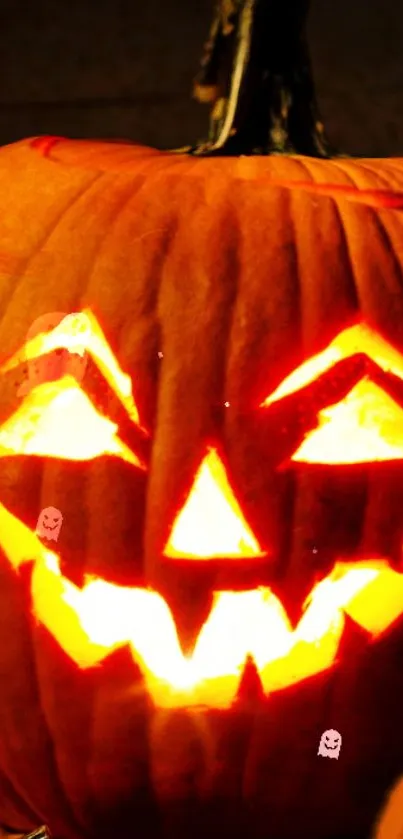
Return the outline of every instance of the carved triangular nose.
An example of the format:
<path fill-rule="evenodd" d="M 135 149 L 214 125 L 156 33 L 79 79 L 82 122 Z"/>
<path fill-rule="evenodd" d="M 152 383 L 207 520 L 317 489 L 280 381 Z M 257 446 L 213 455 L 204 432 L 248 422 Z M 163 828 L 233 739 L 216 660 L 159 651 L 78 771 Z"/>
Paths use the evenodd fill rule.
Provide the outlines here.
<path fill-rule="evenodd" d="M 224 465 L 215 449 L 209 449 L 198 470 L 186 501 L 175 521 L 163 554 L 170 559 L 183 558 L 205 560 L 220 558 L 246 559 L 260 557 L 264 554 L 244 516 L 229 482 Z"/>

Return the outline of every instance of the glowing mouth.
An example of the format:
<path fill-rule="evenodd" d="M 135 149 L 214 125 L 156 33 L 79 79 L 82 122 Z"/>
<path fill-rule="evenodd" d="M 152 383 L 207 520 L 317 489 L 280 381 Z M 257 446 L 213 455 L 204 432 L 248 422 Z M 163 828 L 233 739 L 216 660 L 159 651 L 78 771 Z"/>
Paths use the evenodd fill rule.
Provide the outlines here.
<path fill-rule="evenodd" d="M 167 603 L 159 593 L 150 589 L 122 587 L 100 579 L 87 579 L 81 590 L 62 574 L 58 556 L 46 549 L 32 531 L 0 504 L 0 548 L 16 572 L 26 562 L 33 562 L 31 587 L 32 609 L 36 619 L 48 630 L 68 656 L 80 667 L 98 666 L 116 648 L 128 645 L 145 681 L 148 694 L 158 707 L 184 707 L 205 705 L 218 708 L 230 707 L 235 700 L 248 655 L 254 660 L 265 694 L 287 687 L 330 668 L 336 660 L 347 614 L 375 639 L 403 614 L 403 576 L 391 569 L 386 561 L 364 561 L 360 563 L 337 563 L 329 576 L 314 587 L 303 608 L 298 626 L 293 630 L 282 604 L 269 588 L 263 586 L 253 590 L 215 592 L 212 609 L 200 632 L 191 656 L 183 655 L 174 616 Z"/>

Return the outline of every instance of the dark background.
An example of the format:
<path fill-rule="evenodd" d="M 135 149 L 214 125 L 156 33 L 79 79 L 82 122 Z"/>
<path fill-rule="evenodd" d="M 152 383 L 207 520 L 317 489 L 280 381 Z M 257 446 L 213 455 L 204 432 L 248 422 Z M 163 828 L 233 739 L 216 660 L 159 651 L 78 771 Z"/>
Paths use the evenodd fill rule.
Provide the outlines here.
<path fill-rule="evenodd" d="M 203 136 L 208 110 L 192 101 L 190 95 L 192 80 L 211 18 L 212 0 L 0 0 L 0 145 L 35 134 L 58 134 L 73 137 L 124 138 L 163 148 L 186 144 Z M 313 0 L 309 30 L 312 57 L 320 104 L 330 137 L 342 152 L 367 156 L 403 155 L 403 3 L 399 0 Z"/>

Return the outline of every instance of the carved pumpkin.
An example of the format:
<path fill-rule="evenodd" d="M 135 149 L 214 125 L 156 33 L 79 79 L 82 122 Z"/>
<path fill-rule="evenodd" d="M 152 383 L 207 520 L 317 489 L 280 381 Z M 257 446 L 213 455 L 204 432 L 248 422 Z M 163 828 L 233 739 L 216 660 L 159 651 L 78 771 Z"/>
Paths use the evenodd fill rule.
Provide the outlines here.
<path fill-rule="evenodd" d="M 0 824 L 11 830 L 28 830 L 45 821 L 59 837 L 95 836 L 121 830 L 148 832 L 152 836 L 310 837 L 367 836 L 386 791 L 402 769 L 403 621 L 402 517 L 403 397 L 403 160 L 323 160 L 299 156 L 198 158 L 121 144 L 39 137 L 0 150 L 0 716 Z M 33 359 L 46 365 L 60 349 L 72 355 L 80 344 L 86 367 L 70 365 L 21 388 Z M 50 506 L 63 515 L 57 543 L 34 533 L 40 512 Z M 327 760 L 317 753 L 322 732 L 342 735 L 339 759 Z M 61 315 L 37 335 L 31 323 L 49 313 Z"/>

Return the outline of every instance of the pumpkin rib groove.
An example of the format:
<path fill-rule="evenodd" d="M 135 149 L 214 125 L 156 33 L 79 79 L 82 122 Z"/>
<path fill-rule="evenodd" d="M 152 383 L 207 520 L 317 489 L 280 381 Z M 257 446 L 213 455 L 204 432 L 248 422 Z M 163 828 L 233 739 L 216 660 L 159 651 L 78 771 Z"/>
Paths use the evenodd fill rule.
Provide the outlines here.
<path fill-rule="evenodd" d="M 169 258 L 170 252 L 179 229 L 179 221 L 176 213 L 174 218 L 168 219 L 165 227 L 160 231 L 159 248 L 150 261 L 149 272 L 145 274 L 145 281 L 144 285 L 150 289 L 147 301 L 147 315 L 155 336 L 155 342 L 159 345 L 159 350 L 165 357 L 164 338 L 164 332 L 162 320 L 161 303 L 164 266 Z M 163 367 L 159 364 L 156 371 L 156 375 L 153 381 L 153 405 L 149 406 L 149 417 L 144 418 L 150 422 L 154 430 L 158 413 L 158 397 Z M 159 282 L 152 283 L 155 275 L 159 278 Z M 146 507 L 146 522 L 147 520 L 147 506 Z M 147 505 L 148 494 L 145 501 Z M 147 494 L 148 492 L 148 481 L 147 483 Z"/>
<path fill-rule="evenodd" d="M 354 187 L 358 190 L 373 190 L 374 186 L 371 182 L 364 187 L 361 187 L 354 178 L 354 174 L 359 174 L 362 172 L 368 174 L 374 179 L 374 184 L 378 181 L 384 184 L 382 188 L 390 192 L 391 190 L 390 178 L 386 177 L 382 170 L 385 169 L 386 173 L 391 174 L 397 179 L 398 185 L 396 190 L 392 187 L 392 191 L 402 192 L 403 184 L 403 159 L 398 158 L 388 161 L 373 159 L 344 159 L 336 158 L 331 161 L 332 168 L 337 171 L 343 174 Z M 376 166 L 370 164 L 377 164 Z"/>
<path fill-rule="evenodd" d="M 10 278 L 9 293 L 6 297 L 5 302 L 2 298 L 0 307 L 6 312 L 9 307 L 12 306 L 15 295 L 18 294 L 20 282 L 26 277 L 26 272 L 35 256 L 44 249 L 55 231 L 59 225 L 66 212 L 70 210 L 72 206 L 69 198 L 69 204 L 67 208 L 63 207 L 62 211 L 58 214 L 57 218 L 52 220 L 52 222 L 45 231 L 43 235 L 29 255 L 24 261 L 25 265 L 19 275 L 12 275 Z M 100 178 L 98 176 L 92 180 L 90 184 L 86 184 L 77 196 L 73 202 L 74 206 L 81 196 L 91 189 L 92 185 Z"/>
<path fill-rule="evenodd" d="M 361 165 L 361 160 L 359 170 L 355 166 L 354 173 L 361 170 L 365 173 L 371 174 L 374 179 L 374 187 L 370 184 L 367 190 L 371 191 L 376 190 L 385 191 L 389 194 L 391 192 L 389 183 L 386 177 L 376 171 L 374 171 L 364 165 Z M 363 189 L 350 172 L 346 172 L 346 170 L 338 161 L 334 161 L 338 164 L 338 168 L 343 170 L 347 175 L 352 185 L 357 191 L 361 191 Z M 396 211 L 400 212 L 402 208 L 398 207 L 379 206 L 377 207 L 369 207 L 374 211 L 388 210 L 390 212 Z"/>
<path fill-rule="evenodd" d="M 361 164 L 360 161 L 360 168 L 365 172 L 371 175 L 374 179 L 374 183 L 376 184 L 376 188 L 378 188 L 378 182 L 379 184 L 379 188 L 390 191 L 390 183 L 385 175 L 380 172 L 372 170 L 371 168 Z M 384 208 L 387 209 L 393 209 L 391 208 Z"/>
<path fill-rule="evenodd" d="M 348 165 L 343 165 L 346 161 L 342 161 L 335 159 L 337 160 L 332 160 L 332 164 L 334 164 L 336 169 L 337 170 L 343 173 L 349 184 L 357 191 L 361 191 L 362 187 L 360 185 L 354 177 Z M 360 168 L 366 172 L 370 172 L 363 166 L 361 166 L 361 160 L 360 163 Z M 366 186 L 366 190 L 375 188 L 370 184 Z M 353 172 L 357 172 L 357 167 L 353 168 Z M 390 186 L 388 184 L 388 191 L 390 190 Z M 374 172 L 369 173 L 373 176 Z"/>
<path fill-rule="evenodd" d="M 345 270 L 350 280 L 349 284 L 353 292 L 354 298 L 353 304 L 354 306 L 354 314 L 362 310 L 362 302 L 360 295 L 360 290 L 357 282 L 348 234 L 349 226 L 343 216 L 342 210 L 336 200 L 333 205 L 334 209 L 334 214 L 338 224 L 339 240 L 339 247 L 343 247 L 343 253 L 341 258 L 345 266 Z M 353 213 L 355 209 L 351 207 L 348 214 Z"/>
<path fill-rule="evenodd" d="M 158 302 L 160 291 L 162 270 L 178 227 L 177 220 L 171 218 L 168 223 L 157 231 L 152 230 L 131 239 L 132 246 L 146 236 L 156 232 L 160 233 L 157 249 L 153 250 L 152 257 L 142 277 L 142 281 L 144 292 L 140 294 L 141 299 L 133 315 L 139 323 L 144 318 L 150 322 L 150 330 L 154 335 L 153 343 L 156 349 L 155 358 L 157 358 L 157 348 L 163 349 L 162 332 L 160 320 L 158 313 Z M 128 328 L 129 323 L 114 322 L 115 312 L 112 317 L 113 331 L 119 335 L 119 342 L 114 348 L 123 363 L 123 367 L 133 366 L 132 349 L 131 343 L 125 347 L 127 337 L 131 339 L 133 334 Z M 113 228 L 109 229 L 97 254 L 97 262 L 101 262 L 102 258 L 113 259 L 114 246 L 113 235 L 117 233 L 117 227 L 121 226 L 126 229 L 124 213 L 120 213 L 118 218 L 114 219 Z M 89 519 L 87 523 L 87 533 L 93 533 L 96 529 L 96 515 L 97 504 L 92 503 L 97 494 L 97 488 L 93 480 L 88 480 L 85 486 L 85 496 Z M 153 369 L 154 373 L 152 387 L 153 393 L 152 398 L 153 402 L 158 389 L 161 372 L 161 361 Z M 97 272 L 96 265 L 86 290 L 86 294 L 90 295 L 92 283 L 97 284 Z M 149 410 L 144 417 L 145 411 L 140 409 L 140 415 L 151 428 L 154 420 Z M 132 217 L 136 215 L 136 202 L 132 208 L 130 198 L 124 208 Z M 134 202 L 138 201 L 146 184 L 142 183 L 135 194 L 130 195 Z M 133 386 L 137 401 L 141 390 L 137 375 Z M 147 520 L 147 487 L 145 493 L 145 523 Z M 120 305 L 119 310 L 126 320 L 127 311 Z M 142 573 L 145 568 L 144 553 L 144 545 L 140 555 L 143 559 Z M 133 276 L 128 282 L 137 283 L 137 277 Z M 141 537 L 144 544 L 145 524 Z M 113 532 L 110 538 L 113 544 Z M 143 376 L 140 384 L 144 385 Z M 109 308 L 107 314 L 112 315 Z M 137 556 L 132 558 L 137 561 Z M 151 397 L 148 392 L 146 396 Z"/>
<path fill-rule="evenodd" d="M 351 185 L 359 193 L 363 188 L 354 176 L 347 166 L 343 166 L 341 162 L 336 160 L 336 167 L 343 172 Z M 361 166 L 357 171 L 357 167 L 353 168 L 353 172 L 356 174 L 361 174 L 360 168 L 365 172 L 367 172 L 366 168 Z M 377 186 L 373 187 L 371 183 L 370 185 L 365 188 L 371 192 L 374 188 L 377 189 Z M 376 184 L 376 178 L 375 181 Z"/>
<path fill-rule="evenodd" d="M 350 167 L 342 164 L 346 161 L 333 160 L 331 165 L 335 164 L 334 168 L 346 178 L 354 194 L 348 194 L 344 195 L 336 191 L 331 197 L 336 201 L 346 199 L 354 202 L 357 201 L 357 196 L 361 195 L 361 199 L 360 203 L 366 204 L 362 199 L 363 194 L 370 193 L 368 200 L 368 206 L 372 208 L 375 197 L 374 193 L 377 194 L 378 205 L 376 205 L 378 209 L 402 210 L 403 206 L 403 195 L 402 193 L 403 185 L 398 179 L 397 188 L 392 188 L 387 178 L 383 177 L 376 171 L 367 166 L 361 166 L 361 161 L 353 167 L 353 172 L 366 174 L 370 173 L 374 178 L 375 186 L 370 183 L 362 187 L 352 176 L 350 171 Z M 306 165 L 306 171 L 310 173 L 313 183 L 313 193 L 315 186 L 326 188 L 330 191 L 340 188 L 342 185 L 319 181 L 316 173 L 323 172 L 323 167 L 318 166 L 316 161 L 307 161 L 311 165 Z M 387 202 L 399 196 L 399 203 L 395 206 L 390 206 Z M 377 177 L 379 177 L 383 187 L 382 189 L 378 185 Z M 292 188 L 291 185 L 284 184 L 284 188 Z M 399 170 L 392 170 L 396 177 Z M 304 187 L 301 183 L 297 188 L 304 189 Z M 344 184 L 347 190 L 348 187 Z"/>
<path fill-rule="evenodd" d="M 71 820 L 71 825 L 76 831 L 78 836 L 83 836 L 82 825 L 77 820 L 71 803 L 68 797 L 60 776 L 56 743 L 54 739 L 51 722 L 48 716 L 46 708 L 47 703 L 44 700 L 44 684 L 39 676 L 39 671 L 40 665 L 38 659 L 39 647 L 36 642 L 35 632 L 31 633 L 32 664 L 34 672 L 34 680 L 40 705 L 47 738 L 49 743 L 50 759 L 54 766 L 52 773 L 59 792 L 60 800 L 62 808 L 59 803 L 59 810 L 65 809 L 66 816 Z"/>
<path fill-rule="evenodd" d="M 297 163 L 298 168 L 302 170 L 302 176 L 304 180 L 311 180 L 314 185 L 318 184 L 316 172 L 322 172 L 322 167 L 320 162 L 316 167 L 316 161 L 304 156 L 295 155 L 291 158 Z"/>
<path fill-rule="evenodd" d="M 306 341 L 307 337 L 303 327 L 309 322 L 305 314 L 311 310 L 311 302 L 310 298 L 311 288 L 309 282 L 305 282 L 305 263 L 299 241 L 301 234 L 295 221 L 298 216 L 298 212 L 300 201 L 300 197 L 291 191 L 288 196 L 289 200 L 288 207 L 288 223 L 291 229 L 291 238 L 294 255 L 292 262 L 295 273 L 294 277 L 296 281 L 295 285 L 297 289 L 297 321 L 302 325 L 300 333 L 300 345 L 303 352 L 306 350 Z"/>
<path fill-rule="evenodd" d="M 340 260 L 343 264 L 344 268 L 344 274 L 348 276 L 348 286 L 351 293 L 352 303 L 355 311 L 360 312 L 361 304 L 351 253 L 348 236 L 348 225 L 343 218 L 342 210 L 337 201 L 333 201 L 333 212 L 339 235 L 338 243 L 338 247 L 342 249 L 340 256 Z M 349 208 L 351 213 L 353 210 Z"/>
<path fill-rule="evenodd" d="M 374 257 L 370 262 L 364 261 L 364 238 L 356 234 L 363 224 L 362 208 L 358 208 L 356 214 L 352 216 L 351 234 L 354 238 L 354 255 L 353 260 L 356 267 L 355 274 L 359 295 L 361 316 L 370 325 L 385 335 L 389 334 L 389 340 L 401 345 L 401 330 L 399 314 L 403 315 L 403 305 L 391 291 L 390 282 L 393 278 L 388 271 L 391 259 L 395 266 L 395 255 L 394 250 L 384 232 L 384 225 L 379 212 L 377 208 L 368 208 L 366 231 L 371 240 Z M 399 285 L 401 272 L 399 267 L 397 279 Z M 384 278 L 386 274 L 389 286 Z M 383 247 L 387 241 L 388 247 Z"/>
<path fill-rule="evenodd" d="M 139 176 L 131 180 L 128 186 L 128 194 L 118 210 L 110 223 L 100 246 L 95 254 L 93 274 L 99 260 L 106 255 L 105 252 L 110 245 L 115 246 L 114 241 L 110 242 L 116 234 L 116 227 L 124 222 L 123 217 L 125 213 L 132 214 L 131 201 L 138 202 L 141 198 L 143 193 L 149 186 L 148 180 Z M 167 229 L 160 229 L 143 232 L 131 240 L 132 246 L 146 237 L 155 235 L 157 233 L 165 233 Z M 90 274 L 85 290 L 86 294 L 90 294 L 93 278 Z M 162 264 L 163 262 L 163 255 L 158 252 L 157 257 Z M 150 310 L 150 315 L 153 315 L 155 307 L 153 305 Z M 172 224 L 172 220 L 170 218 L 168 226 Z M 169 248 L 169 241 L 165 247 Z M 136 189 L 136 182 L 138 182 L 138 186 Z"/>
<path fill-rule="evenodd" d="M 69 225 L 69 216 L 76 214 L 79 203 L 91 200 L 90 189 L 99 183 L 101 200 L 103 199 L 106 185 L 102 184 L 102 179 L 103 172 L 96 179 L 81 192 L 81 194 L 75 197 L 74 201 L 67 209 L 59 219 L 57 224 L 54 228 L 49 239 L 56 234 L 58 237 L 63 236 L 63 224 Z M 80 272 L 83 278 L 85 277 L 85 289 L 87 286 L 87 277 L 92 275 L 99 253 L 99 242 L 102 245 L 103 238 L 99 237 L 98 242 L 94 236 L 91 242 L 91 246 L 86 249 L 86 261 L 85 265 L 80 264 Z M 70 312 L 80 308 L 84 297 L 82 284 L 78 279 L 77 284 L 76 296 L 73 291 L 74 300 L 70 300 L 67 307 Z M 115 218 L 115 213 L 120 211 L 116 207 L 115 203 L 111 203 L 111 207 L 105 215 L 103 221 L 104 226 L 108 232 L 112 218 L 112 225 Z M 119 187 L 117 186 L 115 200 L 119 204 Z M 127 185 L 128 198 L 130 201 L 130 191 L 131 185 Z M 126 203 L 126 193 L 123 199 L 124 207 Z"/>
<path fill-rule="evenodd" d="M 109 218 L 105 219 L 105 234 L 98 244 L 94 242 L 92 254 L 85 267 L 85 271 L 86 279 L 85 288 L 80 290 L 80 298 L 73 303 L 79 308 L 87 305 L 86 297 L 89 292 L 92 278 L 97 268 L 98 260 L 102 258 L 103 254 L 103 249 L 106 245 L 109 237 L 114 235 L 115 225 L 119 223 L 120 218 L 130 204 L 133 194 L 133 184 L 132 182 L 124 189 L 122 189 L 123 195 L 114 205 Z M 71 211 L 75 212 L 75 207 L 71 206 Z M 82 197 L 87 198 L 87 193 Z M 105 185 L 106 192 L 108 185 Z M 101 193 L 103 198 L 103 189 Z M 101 175 L 100 181 L 103 179 Z"/>
<path fill-rule="evenodd" d="M 372 166 L 370 161 L 364 161 L 364 167 L 366 171 L 378 174 L 378 168 L 375 168 L 374 164 L 379 162 L 379 170 L 383 177 L 391 180 L 390 188 L 400 191 L 403 189 L 403 158 L 394 158 L 390 160 L 379 160 L 372 161 Z M 396 186 L 392 185 L 396 180 Z"/>
<path fill-rule="evenodd" d="M 379 232 L 380 238 L 385 245 L 385 251 L 388 255 L 393 265 L 393 272 L 397 280 L 398 287 L 397 291 L 401 293 L 403 290 L 403 264 L 397 259 L 395 249 L 393 245 L 388 231 L 386 225 L 380 212 L 374 212 L 374 220 Z M 387 283 L 390 277 L 390 273 L 386 271 L 384 282 Z"/>
<path fill-rule="evenodd" d="M 52 797 L 51 806 L 57 801 L 52 816 L 55 824 L 68 824 L 70 829 L 76 832 L 78 827 L 73 815 L 70 804 L 66 797 L 58 775 L 58 767 L 55 755 L 54 744 L 48 722 L 41 703 L 42 694 L 35 653 L 35 646 L 33 634 L 34 616 L 28 618 L 24 613 L 22 622 L 18 620 L 14 629 L 15 634 L 18 635 L 18 643 L 28 647 L 30 654 L 26 662 L 24 670 L 29 672 L 29 679 L 28 673 L 24 672 L 24 679 L 29 683 L 30 705 L 34 704 L 40 712 L 34 732 L 32 720 L 30 720 L 30 732 L 39 742 L 39 751 L 42 757 L 46 757 L 46 771 L 44 775 L 44 782 L 50 783 Z M 11 699 L 17 700 L 18 695 L 18 688 L 14 697 L 13 695 L 14 683 L 9 679 Z M 24 800 L 30 809 L 35 809 L 29 801 L 29 795 L 25 789 L 24 794 Z M 19 586 L 18 581 L 14 584 L 14 580 L 10 593 L 11 594 L 14 588 L 18 591 Z M 37 814 L 41 821 L 45 816 L 45 811 Z M 29 584 L 30 575 L 25 575 L 25 582 Z M 17 608 L 21 609 L 18 597 L 17 602 Z M 7 780 L 15 786 L 8 775 Z M 20 631 L 23 627 L 23 637 Z M 21 795 L 17 787 L 16 792 Z"/>
<path fill-rule="evenodd" d="M 230 209 L 227 218 L 231 230 L 228 239 L 232 243 L 227 248 L 226 254 L 227 266 L 233 278 L 233 287 L 230 306 L 231 310 L 226 323 L 227 339 L 224 348 L 224 367 L 222 375 L 222 384 L 221 393 L 223 403 L 229 386 L 232 372 L 229 365 L 237 339 L 235 334 L 236 330 L 238 313 L 244 309 L 242 292 L 247 286 L 246 282 L 242 283 L 242 270 L 243 264 L 242 253 L 245 249 L 245 242 L 242 229 L 237 214 L 234 191 L 229 198 L 228 205 Z M 263 314 L 261 309 L 259 315 Z"/>
<path fill-rule="evenodd" d="M 164 352 L 161 319 L 159 308 L 164 263 L 168 257 L 174 239 L 178 231 L 178 218 L 167 213 L 158 229 L 153 227 L 131 238 L 132 255 L 135 251 L 134 246 L 146 239 L 150 239 L 151 259 L 142 262 L 141 288 L 138 294 L 133 315 L 141 321 L 148 321 L 155 335 L 154 346 Z M 141 178 L 141 182 L 136 192 L 131 197 L 135 203 L 132 208 L 130 200 L 125 208 L 128 217 L 126 222 L 125 214 L 120 214 L 114 223 L 113 229 L 108 230 L 98 256 L 99 260 L 103 257 L 112 262 L 116 259 L 116 244 L 113 240 L 113 233 L 119 237 L 127 236 L 127 223 L 132 228 L 132 219 L 136 217 L 136 224 L 142 225 L 141 221 L 137 222 L 138 218 L 142 217 L 143 203 L 142 205 L 143 192 L 146 199 L 149 182 L 146 178 Z M 124 312 L 122 328 L 117 329 L 120 342 L 117 348 L 118 352 L 123 352 L 122 360 L 129 364 L 128 351 L 125 347 L 126 336 L 132 341 L 132 333 L 127 322 L 127 314 L 120 304 L 116 306 L 118 315 Z M 153 371 L 156 375 L 152 383 L 154 392 L 158 387 L 161 363 L 157 364 Z M 133 263 L 134 276 L 126 280 L 132 286 L 139 286 L 140 280 L 136 275 L 136 267 Z M 94 275 L 93 280 L 99 290 L 99 279 Z M 90 294 L 92 285 L 89 282 L 85 293 Z M 148 415 L 145 420 L 149 425 L 153 418 Z M 135 205 L 140 202 L 140 213 Z M 122 285 L 122 296 L 127 296 Z M 157 241 L 159 247 L 151 247 Z M 133 351 L 130 343 L 129 355 Z M 149 204 L 147 200 L 146 210 Z"/>
<path fill-rule="evenodd" d="M 329 167 L 321 161 L 300 156 L 291 158 L 293 162 L 297 162 L 298 168 L 302 168 L 302 174 L 306 183 L 298 181 L 296 173 L 292 173 L 289 184 L 284 183 L 285 188 L 295 190 L 296 187 L 304 190 L 304 185 L 307 190 L 311 183 L 314 191 L 316 187 L 331 189 L 350 186 L 356 191 L 361 192 L 360 188 L 352 180 L 347 170 L 340 165 L 334 166 L 335 161 L 332 160 L 332 178 L 336 170 L 343 178 L 343 183 L 335 183 L 328 179 L 330 176 L 328 171 Z M 338 194 L 333 196 L 337 201 Z M 316 193 L 320 196 L 320 192 Z M 342 192 L 339 196 L 342 197 Z"/>
<path fill-rule="evenodd" d="M 403 285 L 403 238 L 401 234 L 401 227 L 399 223 L 399 218 L 396 213 L 392 214 L 390 212 L 377 215 L 378 223 L 384 228 L 385 236 L 384 241 L 389 244 L 392 253 L 391 256 L 396 265 L 396 270 L 395 274 L 398 279 L 398 287 L 395 293 L 392 288 L 392 293 L 398 297 Z"/>
<path fill-rule="evenodd" d="M 296 203 L 292 191 L 284 194 L 284 213 L 287 219 L 286 223 L 291 231 L 290 241 L 292 246 L 289 248 L 290 260 L 293 271 L 291 282 L 294 289 L 294 293 L 297 297 L 293 307 L 296 312 L 296 322 L 301 325 L 303 313 L 303 291 L 300 276 L 299 268 L 300 264 L 298 248 L 298 240 L 296 227 L 294 217 L 294 211 L 293 202 Z M 300 326 L 298 339 L 300 347 L 303 348 L 304 341 L 303 328 Z"/>
<path fill-rule="evenodd" d="M 41 816 L 31 808 L 24 797 L 18 792 L 8 776 L 6 776 L 0 770 L 0 800 L 7 802 L 10 823 L 6 824 L 0 823 L 0 837 L 2 829 L 12 833 L 27 830 L 37 823 Z"/>
<path fill-rule="evenodd" d="M 376 167 L 370 163 L 378 163 L 378 160 L 373 161 L 369 160 L 363 160 L 359 159 L 359 169 L 368 174 L 373 178 L 375 183 L 378 181 L 384 185 L 381 187 L 389 192 L 391 191 L 390 174 L 397 180 L 397 188 L 392 187 L 392 191 L 400 192 L 403 188 L 403 159 L 398 159 L 389 161 L 389 166 L 387 161 L 379 160 L 380 166 Z M 336 168 L 346 173 L 346 170 L 352 168 L 357 172 L 357 165 L 348 165 L 347 161 L 336 159 L 332 161 Z M 373 187 L 369 186 L 370 190 Z"/>

